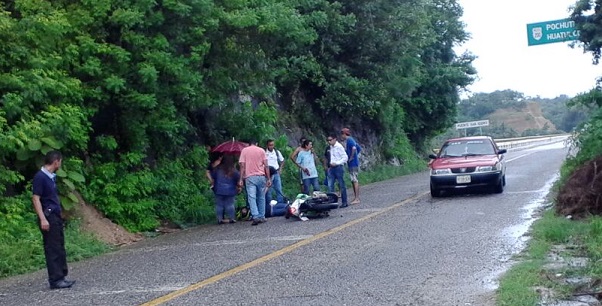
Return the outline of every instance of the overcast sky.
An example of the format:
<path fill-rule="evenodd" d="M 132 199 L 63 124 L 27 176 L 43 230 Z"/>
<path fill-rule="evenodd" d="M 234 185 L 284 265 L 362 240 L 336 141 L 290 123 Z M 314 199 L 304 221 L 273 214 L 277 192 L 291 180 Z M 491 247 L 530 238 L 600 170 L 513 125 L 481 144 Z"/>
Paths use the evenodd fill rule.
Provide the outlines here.
<path fill-rule="evenodd" d="M 527 46 L 526 24 L 567 18 L 569 14 L 568 9 L 577 0 L 507 0 L 503 1 L 483 0 L 457 0 L 464 9 L 464 16 L 461 20 L 467 25 L 466 30 L 472 35 L 470 40 L 456 51 L 468 50 L 478 57 L 473 63 L 478 73 L 478 79 L 468 88 L 472 93 L 511 89 L 533 97 L 553 98 L 565 94 L 571 97 L 595 87 L 595 78 L 602 75 L 602 64 L 595 67 L 592 63 L 592 56 L 578 48 L 571 49 L 568 43 L 556 43 L 533 46 Z"/>

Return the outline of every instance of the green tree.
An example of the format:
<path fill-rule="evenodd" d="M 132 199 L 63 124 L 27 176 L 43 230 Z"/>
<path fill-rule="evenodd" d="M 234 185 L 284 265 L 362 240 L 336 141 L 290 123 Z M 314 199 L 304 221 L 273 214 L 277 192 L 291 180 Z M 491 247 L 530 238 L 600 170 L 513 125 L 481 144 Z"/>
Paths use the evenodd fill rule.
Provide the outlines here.
<path fill-rule="evenodd" d="M 590 119 L 578 126 L 577 132 L 573 138 L 573 146 L 578 148 L 576 155 L 569 157 L 561 170 L 562 177 L 566 178 L 576 169 L 588 161 L 599 156 L 602 149 L 602 92 L 600 86 L 602 79 L 598 77 L 597 86 L 590 91 L 580 95 L 571 100 L 570 104 L 579 107 L 586 107 L 591 115 Z M 580 31 L 579 44 L 586 52 L 592 53 L 593 65 L 598 65 L 601 55 L 602 39 L 602 14 L 601 10 L 602 5 L 602 1 L 598 0 L 580 0 L 575 3 L 571 17 L 576 23 L 576 28 Z"/>
<path fill-rule="evenodd" d="M 591 103 L 584 101 L 590 95 L 587 94 L 578 96 L 570 99 L 566 94 L 552 99 L 532 98 L 532 100 L 539 103 L 542 109 L 543 115 L 553 123 L 558 130 L 569 132 L 573 131 L 579 125 L 590 117 L 589 113 L 590 111 L 589 104 Z M 584 103 L 575 101 L 583 101 Z"/>
<path fill-rule="evenodd" d="M 601 56 L 602 40 L 600 40 L 600 33 L 602 33 L 602 15 L 601 10 L 602 4 L 602 0 L 577 0 L 570 17 L 576 22 L 576 29 L 580 31 L 579 41 L 580 41 L 584 51 L 592 53 L 593 58 L 593 63 L 598 65 Z M 592 9 L 594 13 L 592 14 Z"/>
<path fill-rule="evenodd" d="M 407 114 L 404 130 L 409 134 L 409 138 L 420 147 L 428 139 L 443 132 L 454 123 L 456 116 L 456 111 L 459 100 L 458 89 L 463 88 L 472 83 L 472 76 L 477 73 L 471 64 L 475 57 L 467 53 L 457 56 L 453 47 L 461 44 L 467 40 L 468 36 L 460 19 L 463 12 L 461 7 L 455 0 L 438 0 L 430 2 L 426 9 L 430 24 L 428 34 L 433 40 L 427 45 L 423 47 L 421 52 L 422 70 L 419 80 L 420 85 L 412 94 L 410 99 L 405 99 L 403 107 Z"/>
<path fill-rule="evenodd" d="M 0 104 L 0 190 L 6 197 L 23 195 L 40 157 L 49 148 L 59 148 L 70 158 L 61 176 L 68 191 L 81 190 L 87 200 L 98 206 L 106 215 L 134 231 L 151 230 L 164 219 L 183 224 L 207 220 L 211 213 L 211 197 L 201 173 L 208 154 L 204 146 L 232 138 L 273 138 L 285 128 L 301 126 L 318 135 L 344 124 L 357 131 L 374 134 L 385 157 L 408 156 L 411 150 L 409 139 L 416 147 L 451 124 L 457 101 L 457 89 L 470 83 L 473 72 L 471 54 L 456 55 L 452 48 L 468 38 L 460 21 L 461 7 L 453 0 L 387 0 L 344 2 L 327 0 L 291 1 L 211 1 L 203 0 L 119 1 L 115 0 L 77 1 L 17 0 L 0 3 Z"/>

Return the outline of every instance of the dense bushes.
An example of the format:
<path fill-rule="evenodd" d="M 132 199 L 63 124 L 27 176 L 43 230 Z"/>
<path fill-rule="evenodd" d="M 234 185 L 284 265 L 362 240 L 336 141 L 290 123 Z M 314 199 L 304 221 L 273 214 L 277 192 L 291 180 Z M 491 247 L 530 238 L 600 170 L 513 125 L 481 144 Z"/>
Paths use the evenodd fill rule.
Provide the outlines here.
<path fill-rule="evenodd" d="M 74 191 L 80 190 L 86 201 L 95 205 L 108 217 L 132 231 L 152 230 L 164 220 L 183 225 L 210 219 L 212 212 L 208 191 L 203 175 L 207 154 L 206 147 L 233 138 L 275 139 L 283 131 L 299 127 L 307 134 L 321 135 L 347 125 L 358 131 L 365 130 L 378 137 L 373 151 L 404 160 L 429 137 L 441 131 L 453 119 L 458 87 L 469 85 L 473 72 L 470 55 L 456 56 L 452 47 L 468 38 L 460 21 L 462 10 L 455 0 L 379 0 L 366 2 L 298 1 L 224 2 L 191 0 L 177 1 L 53 1 L 19 0 L 0 4 L 0 140 L 0 202 L 9 203 L 27 193 L 29 181 L 40 165 L 40 158 L 48 149 L 60 149 L 66 158 L 60 181 L 63 201 L 68 209 L 77 200 Z M 280 149 L 291 143 L 285 136 L 279 144 Z M 3 218 L 14 214 L 5 209 Z"/>
<path fill-rule="evenodd" d="M 567 176 L 580 166 L 602 154 L 602 108 L 598 108 L 588 122 L 584 123 L 581 127 L 576 130 L 573 136 L 570 140 L 574 155 L 569 156 L 562 169 L 563 178 Z"/>

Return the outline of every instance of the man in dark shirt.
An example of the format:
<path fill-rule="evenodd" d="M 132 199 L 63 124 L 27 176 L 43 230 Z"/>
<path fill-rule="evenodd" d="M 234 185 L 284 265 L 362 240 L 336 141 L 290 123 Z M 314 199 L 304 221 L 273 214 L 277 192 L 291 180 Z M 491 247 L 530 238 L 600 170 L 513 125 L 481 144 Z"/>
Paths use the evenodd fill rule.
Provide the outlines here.
<path fill-rule="evenodd" d="M 62 161 L 62 156 L 60 152 L 56 151 L 51 151 L 46 154 L 44 161 L 44 166 L 36 174 L 33 179 L 33 195 L 32 200 L 35 211 L 39 219 L 39 224 L 43 237 L 44 250 L 48 275 L 48 279 L 51 289 L 58 289 L 69 288 L 76 282 L 73 280 L 65 280 L 68 272 L 63 227 L 63 221 L 61 215 L 61 207 L 56 184 L 56 176 L 55 172 L 60 168 Z"/>

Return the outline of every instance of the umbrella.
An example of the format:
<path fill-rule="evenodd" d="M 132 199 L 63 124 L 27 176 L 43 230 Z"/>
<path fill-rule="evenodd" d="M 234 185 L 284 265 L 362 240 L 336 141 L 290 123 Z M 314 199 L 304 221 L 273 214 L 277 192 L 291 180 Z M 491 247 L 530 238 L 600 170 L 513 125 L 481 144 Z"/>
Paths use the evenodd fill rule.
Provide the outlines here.
<path fill-rule="evenodd" d="M 231 141 L 227 141 L 220 144 L 216 146 L 212 149 L 212 152 L 217 152 L 225 154 L 240 154 L 243 148 L 247 147 L 250 144 L 243 142 L 239 141 L 235 141 L 233 138 Z"/>

